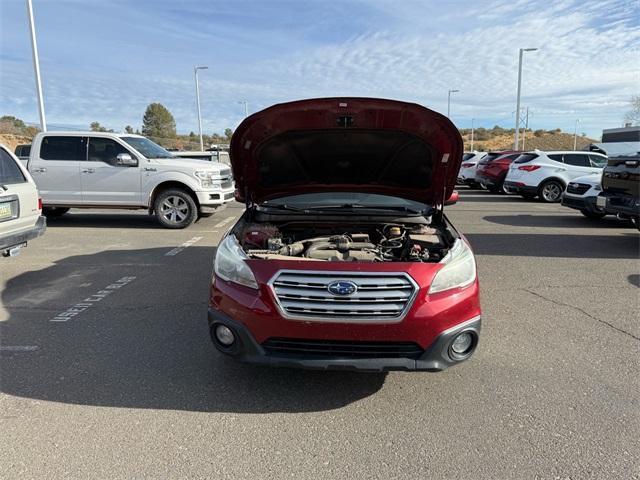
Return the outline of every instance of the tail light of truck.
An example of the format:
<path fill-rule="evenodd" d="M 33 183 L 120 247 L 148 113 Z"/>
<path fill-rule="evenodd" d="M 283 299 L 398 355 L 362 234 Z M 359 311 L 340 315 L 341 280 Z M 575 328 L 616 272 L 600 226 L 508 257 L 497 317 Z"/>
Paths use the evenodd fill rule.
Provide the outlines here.
<path fill-rule="evenodd" d="M 540 165 L 524 165 L 526 166 L 522 166 L 518 167 L 518 171 L 519 170 L 530 172 L 534 171 L 542 167 L 538 166 Z"/>
<path fill-rule="evenodd" d="M 42 210 L 43 203 L 42 205 L 42 199 L 40 198 L 38 198 L 37 206 L 38 210 Z"/>

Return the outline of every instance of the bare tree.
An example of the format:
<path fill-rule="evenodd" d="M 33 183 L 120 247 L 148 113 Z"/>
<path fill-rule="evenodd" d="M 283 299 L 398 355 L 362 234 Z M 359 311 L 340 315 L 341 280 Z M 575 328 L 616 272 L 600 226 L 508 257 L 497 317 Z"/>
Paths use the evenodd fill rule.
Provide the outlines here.
<path fill-rule="evenodd" d="M 640 124 L 640 95 L 635 95 L 631 97 L 630 104 L 631 108 L 625 115 L 624 119 L 625 123 L 629 123 L 632 125 L 636 125 Z"/>

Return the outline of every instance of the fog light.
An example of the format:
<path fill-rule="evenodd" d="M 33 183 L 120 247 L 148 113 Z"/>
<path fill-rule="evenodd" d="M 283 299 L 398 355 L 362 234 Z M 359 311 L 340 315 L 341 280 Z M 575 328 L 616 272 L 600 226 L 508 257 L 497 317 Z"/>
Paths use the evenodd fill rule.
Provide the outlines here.
<path fill-rule="evenodd" d="M 219 324 L 215 328 L 215 336 L 217 341 L 224 346 L 231 346 L 235 341 L 235 336 L 231 329 L 224 325 Z"/>
<path fill-rule="evenodd" d="M 451 345 L 451 349 L 455 354 L 460 355 L 464 355 L 468 353 L 473 344 L 473 337 L 471 333 L 467 332 L 462 332 L 455 338 Z"/>

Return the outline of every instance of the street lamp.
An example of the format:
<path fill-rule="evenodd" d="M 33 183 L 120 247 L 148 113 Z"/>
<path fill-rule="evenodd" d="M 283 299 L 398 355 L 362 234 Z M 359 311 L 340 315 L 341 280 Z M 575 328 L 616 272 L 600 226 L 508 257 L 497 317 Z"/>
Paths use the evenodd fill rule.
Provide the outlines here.
<path fill-rule="evenodd" d="M 29 23 L 32 49 L 32 53 L 36 84 L 36 90 L 38 102 L 41 131 L 46 132 L 47 128 L 44 107 L 42 87 L 40 72 L 38 52 L 36 38 L 32 2 L 31 0 L 26 0 L 28 17 Z"/>
<path fill-rule="evenodd" d="M 526 52 L 539 50 L 536 48 L 520 48 L 519 51 L 518 83 L 517 90 L 516 120 L 515 133 L 514 150 L 518 150 L 519 142 L 519 135 L 520 113 L 521 84 L 522 71 L 523 53 Z"/>
<path fill-rule="evenodd" d="M 248 117 L 248 102 L 245 100 L 241 100 L 243 101 L 238 101 L 238 104 L 244 104 L 245 116 L 245 118 Z"/>
<path fill-rule="evenodd" d="M 198 75 L 198 70 L 204 70 L 209 68 L 206 66 L 195 66 L 194 71 L 196 90 L 197 103 L 198 119 L 199 128 L 200 148 L 201 151 L 204 151 L 203 139 L 202 128 L 201 111 L 200 100 L 199 88 Z"/>
<path fill-rule="evenodd" d="M 472 117 L 471 130 L 471 144 L 470 151 L 473 152 L 474 142 L 474 123 L 475 119 L 473 118 Z"/>
<path fill-rule="evenodd" d="M 577 150 L 577 129 L 579 122 L 580 124 L 580 119 L 576 119 L 575 121 L 574 132 L 574 144 L 573 149 L 574 151 Z"/>
<path fill-rule="evenodd" d="M 451 98 L 451 94 L 454 93 L 459 92 L 459 90 L 455 89 L 451 90 L 448 90 L 448 98 L 447 115 L 448 119 L 450 116 L 450 110 Z"/>

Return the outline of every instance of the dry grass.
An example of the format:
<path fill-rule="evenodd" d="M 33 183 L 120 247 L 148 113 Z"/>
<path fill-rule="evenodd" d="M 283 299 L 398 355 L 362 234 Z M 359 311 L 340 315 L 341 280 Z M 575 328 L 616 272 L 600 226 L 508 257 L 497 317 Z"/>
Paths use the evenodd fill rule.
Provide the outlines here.
<path fill-rule="evenodd" d="M 30 144 L 33 138 L 26 136 L 10 134 L 0 134 L 0 144 L 2 144 L 9 148 L 13 152 L 16 146 L 20 144 Z"/>
<path fill-rule="evenodd" d="M 531 132 L 527 132 L 525 139 L 525 150 L 531 150 L 535 149 L 544 150 L 572 150 L 574 141 L 573 135 L 566 133 L 552 133 L 546 132 L 537 137 Z M 500 135 L 484 141 L 474 141 L 474 150 L 482 151 L 509 150 L 513 148 L 514 139 L 513 135 Z M 577 149 L 580 150 L 589 144 L 597 141 L 586 137 L 577 136 Z M 466 135 L 463 137 L 465 145 L 465 151 L 470 150 L 470 136 Z"/>

